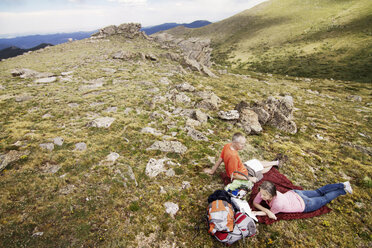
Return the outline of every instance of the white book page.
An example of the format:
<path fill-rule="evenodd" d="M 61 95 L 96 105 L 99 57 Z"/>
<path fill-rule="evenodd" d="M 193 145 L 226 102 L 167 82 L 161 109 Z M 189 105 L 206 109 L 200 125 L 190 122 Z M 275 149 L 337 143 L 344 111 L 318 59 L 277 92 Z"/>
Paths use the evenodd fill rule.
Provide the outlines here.
<path fill-rule="evenodd" d="M 249 167 L 253 169 L 255 172 L 263 170 L 263 167 L 260 161 L 256 159 L 251 159 L 253 160 L 246 161 L 244 164 Z"/>

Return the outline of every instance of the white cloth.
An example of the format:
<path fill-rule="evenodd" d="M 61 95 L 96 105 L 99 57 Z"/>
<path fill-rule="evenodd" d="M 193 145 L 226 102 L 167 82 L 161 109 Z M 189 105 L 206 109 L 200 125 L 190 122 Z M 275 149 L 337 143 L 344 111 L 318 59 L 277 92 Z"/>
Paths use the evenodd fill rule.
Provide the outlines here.
<path fill-rule="evenodd" d="M 258 221 L 258 220 L 255 215 L 252 211 L 247 201 L 245 200 L 240 199 L 233 197 L 231 197 L 231 201 L 235 204 L 235 206 L 239 208 L 240 212 L 245 213 L 250 217 L 256 221 L 257 223 Z"/>
<path fill-rule="evenodd" d="M 251 159 L 253 160 L 246 161 L 244 164 L 249 167 L 253 169 L 255 172 L 262 171 L 264 168 L 260 161 L 256 159 Z"/>

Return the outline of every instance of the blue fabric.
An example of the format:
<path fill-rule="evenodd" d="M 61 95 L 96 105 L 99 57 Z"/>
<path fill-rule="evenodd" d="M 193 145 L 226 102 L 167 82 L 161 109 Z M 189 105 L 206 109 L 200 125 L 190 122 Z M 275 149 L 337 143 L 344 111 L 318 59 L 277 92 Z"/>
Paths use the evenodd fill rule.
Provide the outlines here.
<path fill-rule="evenodd" d="M 345 195 L 346 193 L 344 189 L 344 184 L 342 183 L 339 183 L 335 184 L 329 184 L 315 190 L 292 190 L 295 192 L 303 199 L 305 204 L 305 208 L 304 212 L 311 212 L 316 210 L 320 208 L 330 202 L 334 199 L 341 195 Z"/>

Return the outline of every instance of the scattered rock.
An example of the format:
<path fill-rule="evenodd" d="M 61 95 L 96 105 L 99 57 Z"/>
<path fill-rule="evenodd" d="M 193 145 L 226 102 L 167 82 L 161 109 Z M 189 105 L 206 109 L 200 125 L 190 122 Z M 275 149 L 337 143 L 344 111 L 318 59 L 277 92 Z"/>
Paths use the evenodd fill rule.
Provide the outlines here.
<path fill-rule="evenodd" d="M 39 73 L 39 72 L 32 70 L 24 68 L 25 69 L 15 69 L 11 72 L 12 76 L 16 77 L 27 78 L 31 78 L 36 77 Z"/>
<path fill-rule="evenodd" d="M 190 98 L 185 94 L 184 93 L 181 93 L 173 95 L 172 100 L 177 104 L 185 104 L 191 102 Z"/>
<path fill-rule="evenodd" d="M 104 83 L 104 78 L 100 78 L 98 79 L 92 80 L 86 83 L 88 84 L 84 85 L 83 85 L 79 87 L 80 92 L 81 91 L 88 90 L 92 90 L 102 87 Z"/>
<path fill-rule="evenodd" d="M 248 108 L 241 108 L 240 111 L 239 116 L 240 114 L 239 121 L 242 125 L 243 129 L 245 130 L 247 134 L 253 133 L 254 134 L 258 134 L 262 132 L 262 128 L 258 120 L 258 115 L 252 110 Z"/>
<path fill-rule="evenodd" d="M 193 140 L 200 141 L 209 141 L 209 139 L 202 133 L 201 132 L 189 127 L 187 128 L 188 132 L 188 136 L 190 136 Z"/>
<path fill-rule="evenodd" d="M 163 78 L 160 78 L 159 82 L 164 85 L 168 85 L 172 82 L 166 77 L 161 77 Z"/>
<path fill-rule="evenodd" d="M 88 127 L 107 128 L 111 126 L 111 125 L 115 120 L 115 118 L 107 117 L 101 117 L 96 119 L 91 122 L 88 123 Z"/>
<path fill-rule="evenodd" d="M 57 77 L 48 77 L 44 78 L 41 78 L 34 81 L 36 83 L 51 83 L 56 81 L 57 79 Z"/>
<path fill-rule="evenodd" d="M 164 189 L 164 187 L 160 186 L 160 192 L 159 190 L 160 194 L 166 194 L 167 193 Z"/>
<path fill-rule="evenodd" d="M 118 153 L 112 152 L 105 158 L 106 159 L 102 161 L 101 160 L 100 165 L 110 166 L 115 164 L 115 161 L 121 156 Z"/>
<path fill-rule="evenodd" d="M 59 193 L 62 194 L 67 195 L 73 192 L 75 188 L 75 185 L 70 184 L 68 185 L 67 185 L 59 190 Z"/>
<path fill-rule="evenodd" d="M 146 151 L 153 150 L 159 150 L 163 152 L 171 152 L 183 154 L 184 153 L 187 151 L 187 147 L 185 146 L 181 143 L 177 141 L 156 141 L 155 143 L 145 150 L 148 150 Z"/>
<path fill-rule="evenodd" d="M 209 110 L 217 110 L 221 101 L 221 99 L 213 93 L 211 92 L 198 92 L 197 95 L 202 98 L 203 98 L 203 100 L 197 103 L 196 106 L 197 108 L 201 108 Z"/>
<path fill-rule="evenodd" d="M 30 153 L 31 152 L 27 150 L 25 151 L 20 151 L 12 150 L 5 154 L 0 154 L 0 172 L 3 170 L 10 164 L 20 160 L 21 159 L 28 156 Z"/>
<path fill-rule="evenodd" d="M 108 107 L 104 112 L 108 113 L 117 112 L 117 109 L 119 108 L 115 107 Z"/>
<path fill-rule="evenodd" d="M 32 234 L 32 238 L 33 237 L 43 236 L 44 232 L 36 232 Z"/>
<path fill-rule="evenodd" d="M 161 136 L 162 134 L 162 133 L 153 128 L 149 127 L 146 127 L 142 129 L 141 132 L 143 133 L 147 133 L 152 134 L 156 136 Z"/>
<path fill-rule="evenodd" d="M 58 146 L 62 146 L 64 142 L 64 139 L 61 137 L 55 137 L 57 138 L 53 138 L 53 143 Z"/>
<path fill-rule="evenodd" d="M 32 99 L 33 99 L 33 97 L 29 95 L 19 95 L 21 96 L 16 96 L 15 99 L 16 102 L 21 102 L 28 101 Z"/>
<path fill-rule="evenodd" d="M 175 175 L 175 170 L 174 172 L 173 168 L 171 168 L 166 171 L 166 176 L 170 177 L 174 177 Z"/>
<path fill-rule="evenodd" d="M 362 97 L 357 95 L 350 95 L 347 97 L 347 101 L 348 100 L 355 102 L 362 102 Z"/>
<path fill-rule="evenodd" d="M 126 187 L 128 182 L 134 182 L 134 183 L 137 188 L 138 184 L 135 175 L 132 169 L 129 165 L 117 164 L 116 166 L 121 168 L 117 168 L 115 171 L 115 173 L 119 175 L 124 181 L 124 186 Z"/>
<path fill-rule="evenodd" d="M 86 143 L 82 142 L 77 143 L 75 144 L 75 148 L 74 151 L 84 151 L 88 148 L 87 147 Z"/>
<path fill-rule="evenodd" d="M 166 209 L 166 213 L 170 214 L 170 215 L 173 219 L 176 213 L 177 213 L 179 209 L 178 204 L 176 204 L 172 202 L 166 202 L 165 201 L 164 206 Z"/>
<path fill-rule="evenodd" d="M 75 72 L 73 71 L 69 71 L 67 72 L 63 72 L 62 71 L 61 76 L 68 76 L 73 74 Z"/>
<path fill-rule="evenodd" d="M 53 117 L 51 114 L 47 113 L 48 114 L 44 114 L 42 117 L 42 119 L 47 119 Z"/>
<path fill-rule="evenodd" d="M 119 51 L 112 55 L 113 59 L 119 59 L 124 60 L 126 61 L 131 60 L 136 57 L 137 57 L 137 54 L 129 51 Z"/>
<path fill-rule="evenodd" d="M 42 169 L 43 173 L 49 173 L 54 174 L 58 172 L 61 168 L 61 166 L 57 164 L 52 164 L 47 162 L 43 167 Z"/>
<path fill-rule="evenodd" d="M 218 114 L 219 118 L 223 119 L 224 120 L 238 120 L 239 118 L 239 112 L 236 110 L 232 110 L 228 111 L 219 111 Z"/>
<path fill-rule="evenodd" d="M 370 156 L 372 156 L 372 148 L 368 147 L 360 146 L 361 145 L 356 145 L 350 142 L 347 142 L 343 143 L 343 146 L 346 146 L 351 147 L 358 150 L 359 151 L 366 154 Z"/>
<path fill-rule="evenodd" d="M 188 118 L 186 122 L 186 126 L 193 127 L 199 126 L 202 124 L 198 121 L 193 119 Z"/>
<path fill-rule="evenodd" d="M 79 106 L 79 104 L 77 103 L 69 103 L 68 106 L 72 108 L 75 108 Z"/>
<path fill-rule="evenodd" d="M 42 149 L 52 151 L 54 150 L 54 144 L 52 143 L 44 143 L 39 145 Z"/>
<path fill-rule="evenodd" d="M 182 184 L 182 189 L 187 189 L 191 187 L 191 186 L 190 182 L 186 181 L 183 181 Z"/>
<path fill-rule="evenodd" d="M 194 118 L 200 122 L 201 123 L 206 123 L 208 120 L 208 115 L 201 111 L 201 110 L 198 109 L 194 111 L 193 114 L 193 118 Z"/>
<path fill-rule="evenodd" d="M 195 91 L 195 88 L 191 85 L 190 84 L 185 82 L 186 83 L 179 84 L 175 86 L 176 89 L 180 91 L 193 92 Z"/>
<path fill-rule="evenodd" d="M 148 176 L 151 178 L 155 177 L 159 174 L 167 170 L 165 168 L 164 166 L 164 162 L 168 160 L 168 159 L 165 158 L 156 160 L 158 159 L 151 158 L 148 163 L 147 163 L 145 172 L 147 176 Z"/>

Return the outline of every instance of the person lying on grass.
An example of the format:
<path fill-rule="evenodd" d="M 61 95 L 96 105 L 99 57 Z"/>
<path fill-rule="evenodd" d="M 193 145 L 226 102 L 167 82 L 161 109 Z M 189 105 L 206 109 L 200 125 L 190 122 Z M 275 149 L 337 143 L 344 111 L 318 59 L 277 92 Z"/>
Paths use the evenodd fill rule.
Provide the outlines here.
<path fill-rule="evenodd" d="M 348 193 L 352 194 L 352 189 L 349 181 L 343 183 L 329 184 L 315 190 L 291 190 L 284 193 L 277 191 L 275 185 L 269 181 L 264 181 L 259 187 L 259 192 L 256 196 L 253 202 L 254 207 L 261 211 L 253 211 L 256 216 L 262 216 L 267 215 L 269 218 L 277 220 L 276 213 L 290 213 L 305 212 L 305 213 L 314 211 L 320 208 L 339 196 Z M 270 209 L 268 209 L 261 205 L 262 200 L 266 201 Z"/>
<path fill-rule="evenodd" d="M 256 177 L 249 175 L 248 170 L 241 161 L 239 156 L 238 151 L 244 149 L 246 143 L 246 139 L 243 134 L 239 133 L 235 133 L 232 138 L 232 143 L 229 143 L 224 146 L 219 159 L 212 168 L 207 168 L 203 171 L 208 174 L 213 175 L 223 161 L 225 165 L 226 174 L 232 179 L 248 180 L 247 178 L 254 183 L 260 180 Z M 263 167 L 262 173 L 266 173 L 274 166 L 280 166 L 280 161 L 279 160 L 275 161 L 259 161 Z M 246 177 L 237 173 L 233 173 L 236 171 L 244 174 L 248 177 Z"/>

